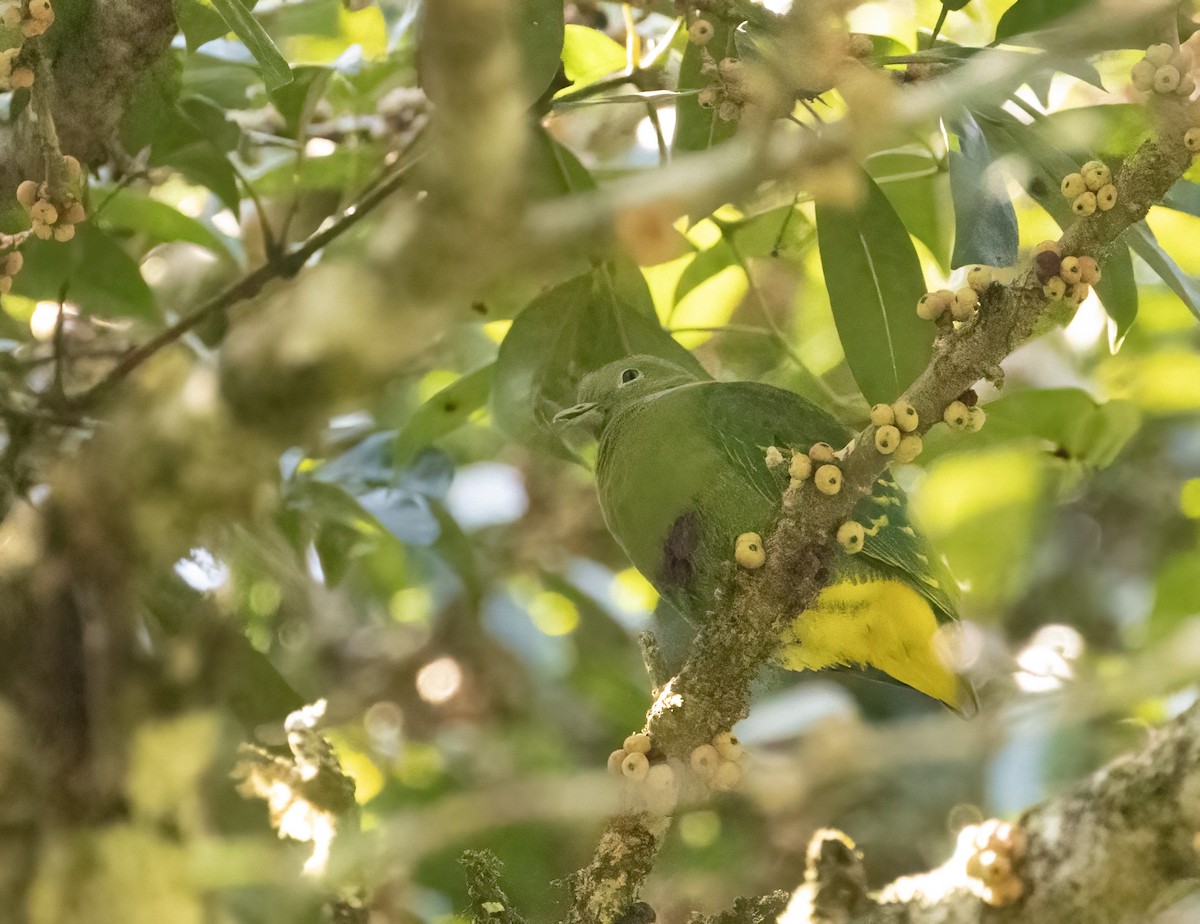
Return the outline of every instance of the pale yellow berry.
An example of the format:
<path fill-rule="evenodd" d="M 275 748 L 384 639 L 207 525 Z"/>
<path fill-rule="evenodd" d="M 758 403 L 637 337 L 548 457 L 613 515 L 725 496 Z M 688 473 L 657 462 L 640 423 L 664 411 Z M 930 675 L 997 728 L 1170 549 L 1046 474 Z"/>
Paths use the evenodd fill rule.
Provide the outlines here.
<path fill-rule="evenodd" d="M 741 107 L 737 102 L 727 99 L 720 103 L 717 113 L 720 120 L 726 122 L 732 122 L 737 121 L 741 113 Z"/>
<path fill-rule="evenodd" d="M 0 13 L 0 24 L 9 29 L 15 29 L 19 27 L 22 20 L 22 16 L 18 7 L 5 7 Z"/>
<path fill-rule="evenodd" d="M 946 306 L 942 298 L 936 293 L 927 293 L 919 299 L 916 309 L 916 313 L 921 319 L 933 321 L 938 319 L 946 310 Z"/>
<path fill-rule="evenodd" d="M 1064 177 L 1061 183 L 1061 191 L 1063 196 L 1069 199 L 1073 199 L 1087 191 L 1086 183 L 1081 173 L 1071 173 Z"/>
<path fill-rule="evenodd" d="M 31 17 L 37 20 L 42 21 L 51 20 L 54 14 L 50 0 L 28 0 L 28 12 Z"/>
<path fill-rule="evenodd" d="M 1162 94 L 1174 93 L 1181 82 L 1181 74 L 1177 68 L 1169 64 L 1160 67 L 1156 70 L 1154 78 L 1154 91 Z"/>
<path fill-rule="evenodd" d="M 710 42 L 714 35 L 714 27 L 710 21 L 703 19 L 697 19 L 688 27 L 688 38 L 691 43 L 700 46 L 706 45 Z"/>
<path fill-rule="evenodd" d="M 1049 278 L 1043 287 L 1043 291 L 1046 297 L 1053 301 L 1063 298 L 1067 287 L 1063 279 L 1059 275 Z"/>
<path fill-rule="evenodd" d="M 977 309 L 979 304 L 979 295 L 973 288 L 967 287 L 957 290 L 955 297 L 955 303 L 951 307 L 951 315 L 955 321 L 964 321 L 969 319 Z"/>
<path fill-rule="evenodd" d="M 799 452 L 795 452 L 792 457 L 789 466 L 789 474 L 791 478 L 798 481 L 802 481 L 808 478 L 812 471 L 812 463 L 808 455 Z"/>
<path fill-rule="evenodd" d="M 4 263 L 4 272 L 9 276 L 15 275 L 23 268 L 24 259 L 23 255 L 18 251 L 13 251 L 6 255 Z"/>
<path fill-rule="evenodd" d="M 719 791 L 727 792 L 735 789 L 741 781 L 743 772 L 739 764 L 729 761 L 725 761 L 718 768 L 713 780 L 713 787 Z"/>
<path fill-rule="evenodd" d="M 933 293 L 937 297 L 943 302 L 944 310 L 949 310 L 955 302 L 955 293 L 948 289 L 940 289 Z"/>
<path fill-rule="evenodd" d="M 645 754 L 641 753 L 626 754 L 621 764 L 621 771 L 624 777 L 637 782 L 645 779 L 650 768 L 649 760 Z"/>
<path fill-rule="evenodd" d="M 69 224 L 61 224 L 53 227 L 53 235 L 55 240 L 61 242 L 66 242 L 72 240 L 76 233 L 73 225 Z"/>
<path fill-rule="evenodd" d="M 647 754 L 651 749 L 651 741 L 649 736 L 643 733 L 635 733 L 628 736 L 623 743 L 623 749 L 629 753 L 640 753 Z"/>
<path fill-rule="evenodd" d="M 948 405 L 944 412 L 943 419 L 948 425 L 955 429 L 962 429 L 966 426 L 969 416 L 969 409 L 965 403 L 956 399 Z"/>
<path fill-rule="evenodd" d="M 836 458 L 834 450 L 830 444 L 823 442 L 819 442 L 811 446 L 808 453 L 809 458 L 814 462 L 821 463 L 833 462 Z"/>
<path fill-rule="evenodd" d="M 1087 298 L 1090 293 L 1090 287 L 1086 284 L 1081 282 L 1068 287 L 1063 299 L 1070 304 L 1079 305 Z"/>
<path fill-rule="evenodd" d="M 615 776 L 623 776 L 623 765 L 628 753 L 622 749 L 617 749 L 610 753 L 607 763 L 607 768 L 610 773 Z"/>
<path fill-rule="evenodd" d="M 766 557 L 762 537 L 758 533 L 749 532 L 738 536 L 735 545 L 735 559 L 740 566 L 749 570 L 755 570 L 763 566 Z"/>
<path fill-rule="evenodd" d="M 21 24 L 21 31 L 23 36 L 27 38 L 31 38 L 39 36 L 45 33 L 53 22 L 53 12 L 51 11 L 50 16 L 46 19 L 40 20 L 32 18 L 25 19 Z"/>
<path fill-rule="evenodd" d="M 39 199 L 34 204 L 30 210 L 30 215 L 36 221 L 40 221 L 53 226 L 58 220 L 58 211 L 47 199 Z"/>
<path fill-rule="evenodd" d="M 1072 210 L 1078 215 L 1082 217 L 1088 217 L 1095 213 L 1097 209 L 1097 197 L 1095 193 L 1088 191 L 1077 196 L 1072 203 Z"/>
<path fill-rule="evenodd" d="M 1100 161 L 1094 160 L 1086 163 L 1082 166 L 1080 171 L 1084 178 L 1087 189 L 1094 191 L 1111 182 L 1111 172 L 1108 166 Z"/>
<path fill-rule="evenodd" d="M 697 96 L 697 102 L 703 108 L 707 109 L 713 107 L 717 99 L 717 91 L 711 87 L 707 87 L 700 90 Z"/>
<path fill-rule="evenodd" d="M 882 454 L 888 455 L 894 452 L 899 444 L 901 436 L 899 429 L 893 425 L 880 426 L 876 431 L 875 436 L 875 444 L 878 451 Z"/>
<path fill-rule="evenodd" d="M 856 554 L 862 550 L 865 537 L 865 530 L 859 522 L 850 520 L 841 524 L 836 535 L 837 540 L 847 554 Z"/>
<path fill-rule="evenodd" d="M 842 471 L 834 464 L 824 464 L 817 469 L 814 478 L 814 484 L 821 493 L 828 495 L 835 495 L 840 491 L 842 483 Z"/>
<path fill-rule="evenodd" d="M 1155 72 L 1158 68 L 1155 64 L 1144 57 L 1131 68 L 1131 82 L 1136 89 L 1143 92 L 1148 92 L 1153 89 Z"/>
<path fill-rule="evenodd" d="M 642 787 L 642 795 L 646 809 L 650 812 L 663 815 L 669 814 L 675 807 L 678 796 L 678 788 L 673 769 L 667 763 L 658 763 L 650 767 Z"/>
<path fill-rule="evenodd" d="M 895 417 L 896 425 L 901 432 L 913 432 L 919 425 L 919 417 L 911 403 L 904 399 L 898 399 L 892 406 Z"/>
<path fill-rule="evenodd" d="M 64 155 L 63 160 L 64 173 L 68 182 L 73 185 L 78 184 L 82 177 L 82 168 L 78 159 L 71 155 Z"/>
<path fill-rule="evenodd" d="M 1057 241 L 1051 240 L 1044 240 L 1034 247 L 1033 253 L 1035 256 L 1044 252 L 1051 252 L 1059 256 L 1063 253 L 1061 247 Z"/>
<path fill-rule="evenodd" d="M 44 240 L 48 240 L 52 238 L 54 229 L 52 225 L 40 220 L 34 219 L 31 223 L 31 230 L 34 235 L 40 239 Z"/>
<path fill-rule="evenodd" d="M 871 409 L 870 416 L 871 423 L 877 426 L 884 426 L 893 424 L 895 419 L 894 411 L 890 405 L 882 403 L 874 405 Z"/>
<path fill-rule="evenodd" d="M 1065 284 L 1072 285 L 1080 281 L 1081 275 L 1081 268 L 1078 258 L 1073 256 L 1062 257 L 1059 273 Z"/>
<path fill-rule="evenodd" d="M 738 761 L 744 754 L 744 749 L 736 737 L 729 730 L 713 736 L 712 742 L 721 758 L 726 761 Z"/>
<path fill-rule="evenodd" d="M 13 70 L 10 79 L 10 84 L 13 89 L 26 89 L 32 86 L 34 82 L 34 73 L 30 68 L 20 67 Z"/>
<path fill-rule="evenodd" d="M 1182 97 L 1190 98 L 1196 90 L 1197 84 L 1195 77 L 1189 73 L 1181 73 L 1180 83 L 1176 90 L 1176 94 Z"/>
<path fill-rule="evenodd" d="M 38 196 L 38 185 L 37 181 L 31 180 L 25 180 L 19 184 L 16 194 L 18 201 L 27 211 L 31 210 L 36 201 Z"/>
<path fill-rule="evenodd" d="M 1116 186 L 1111 183 L 1102 187 L 1096 194 L 1096 203 L 1098 208 L 1102 211 L 1106 211 L 1110 210 L 1116 205 L 1118 198 L 1118 192 Z"/>
<path fill-rule="evenodd" d="M 903 436 L 893 457 L 899 462 L 904 463 L 912 462 L 923 451 L 923 441 L 921 437 L 915 434 L 907 434 Z"/>
<path fill-rule="evenodd" d="M 1099 281 L 1101 277 L 1101 271 L 1096 260 L 1092 257 L 1088 256 L 1077 257 L 1080 281 L 1092 285 Z"/>
<path fill-rule="evenodd" d="M 860 33 L 850 33 L 848 37 L 847 47 L 847 51 L 850 57 L 857 59 L 863 59 L 871 56 L 874 52 L 874 44 L 869 34 Z"/>
<path fill-rule="evenodd" d="M 986 414 L 982 407 L 976 406 L 969 409 L 968 416 L 965 427 L 969 432 L 976 432 L 980 430 L 986 421 Z"/>
<path fill-rule="evenodd" d="M 720 756 L 716 748 L 711 744 L 706 743 L 695 748 L 690 755 L 690 766 L 697 775 L 706 780 L 712 780 L 721 761 Z"/>
<path fill-rule="evenodd" d="M 993 283 L 994 275 L 992 270 L 989 266 L 976 265 L 969 270 L 967 276 L 967 282 L 970 287 L 981 292 Z"/>
<path fill-rule="evenodd" d="M 86 213 L 82 203 L 75 201 L 68 205 L 62 217 L 62 221 L 71 224 L 78 224 L 86 219 Z"/>
<path fill-rule="evenodd" d="M 5 275 L 0 275 L 0 294 L 7 294 L 11 291 L 13 284 L 13 280 L 11 276 Z"/>
<path fill-rule="evenodd" d="M 1169 63 L 1173 58 L 1175 51 L 1172 45 L 1168 43 L 1161 43 L 1150 46 L 1147 50 L 1144 58 L 1156 67 L 1160 67 Z"/>
<path fill-rule="evenodd" d="M 1200 152 L 1200 127 L 1193 127 L 1186 132 L 1183 139 L 1185 147 L 1189 152 L 1194 153 Z"/>

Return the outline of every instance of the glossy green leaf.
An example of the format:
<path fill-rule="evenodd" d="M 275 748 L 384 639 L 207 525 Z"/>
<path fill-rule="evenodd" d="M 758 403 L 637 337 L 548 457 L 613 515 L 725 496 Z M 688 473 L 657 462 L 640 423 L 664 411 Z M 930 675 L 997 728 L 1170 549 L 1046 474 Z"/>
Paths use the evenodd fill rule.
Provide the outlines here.
<path fill-rule="evenodd" d="M 997 42 L 1016 36 L 1046 28 L 1062 17 L 1088 5 L 1092 0 L 1016 0 L 1003 15 L 998 24 L 995 38 Z"/>
<path fill-rule="evenodd" d="M 1142 222 L 1130 229 L 1126 235 L 1131 249 L 1157 273 L 1166 285 L 1178 296 L 1193 315 L 1200 319 L 1200 280 L 1182 270 L 1174 260 L 1161 246 L 1148 226 Z"/>
<path fill-rule="evenodd" d="M 925 288 L 920 263 L 906 228 L 878 185 L 864 175 L 867 190 L 865 200 L 858 209 L 848 210 L 817 203 L 817 224 L 820 253 L 832 310 L 847 361 L 857 384 L 869 403 L 894 401 L 924 369 L 931 354 L 933 335 L 931 326 L 917 317 L 914 309 Z"/>
<path fill-rule="evenodd" d="M 223 240 L 205 224 L 182 213 L 173 207 L 128 188 L 114 190 L 92 185 L 93 200 L 100 204 L 94 218 L 102 227 L 119 229 L 144 235 L 155 242 L 183 241 L 193 243 L 211 251 L 226 260 L 233 260 L 232 255 Z"/>
<path fill-rule="evenodd" d="M 1200 184 L 1183 179 L 1175 183 L 1164 198 L 1163 204 L 1171 208 L 1196 217 L 1200 217 Z"/>
<path fill-rule="evenodd" d="M 255 58 L 268 90 L 272 90 L 285 85 L 293 79 L 291 69 L 271 38 L 247 8 L 238 0 L 210 0 L 213 6 L 232 30 Z"/>
<path fill-rule="evenodd" d="M 955 241 L 951 264 L 954 268 L 974 263 L 995 266 L 1009 266 L 1016 263 L 1019 245 L 1016 212 L 1004 189 L 992 181 L 993 155 L 977 122 L 968 112 L 963 112 L 950 124 L 959 141 L 959 150 L 949 152 L 949 174 L 955 213 Z"/>
<path fill-rule="evenodd" d="M 928 152 L 908 151 L 890 151 L 870 156 L 866 164 L 867 170 L 883 191 L 912 235 L 925 244 L 943 271 L 949 274 L 954 214 L 948 173 Z"/>
<path fill-rule="evenodd" d="M 88 221 L 76 226 L 76 235 L 70 242 L 43 241 L 33 237 L 22 247 L 26 264 L 14 280 L 14 292 L 33 299 L 57 301 L 61 298 L 79 305 L 83 312 L 100 317 L 154 319 L 158 317 L 156 302 L 136 263 L 112 237 Z"/>
<path fill-rule="evenodd" d="M 1054 450 L 1071 458 L 1097 467 L 1107 466 L 1139 429 L 1141 421 L 1140 411 L 1132 402 L 1121 400 L 1098 403 L 1082 389 L 1064 388 L 1017 391 L 987 405 L 987 425 L 983 432 L 989 431 L 988 440 L 994 442 L 1033 437 L 1050 443 Z"/>
<path fill-rule="evenodd" d="M 695 359 L 659 325 L 649 292 L 638 268 L 624 260 L 615 265 L 607 264 L 552 289 L 538 297 L 519 314 L 502 343 L 497 360 L 492 395 L 492 407 L 496 422 L 514 439 L 571 458 L 551 421 L 556 412 L 574 403 L 576 385 L 582 376 L 607 362 L 640 352 L 663 357 L 705 374 Z"/>
<path fill-rule="evenodd" d="M 189 51 L 194 51 L 204 44 L 227 34 L 231 29 L 211 3 L 200 0 L 173 0 L 172 4 L 176 19 Z"/>
<path fill-rule="evenodd" d="M 733 136 L 738 122 L 721 120 L 716 107 L 704 108 L 700 106 L 697 93 L 713 83 L 713 78 L 701 72 L 706 48 L 711 57 L 721 61 L 729 49 L 733 49 L 735 24 L 714 15 L 710 20 L 714 28 L 714 35 L 708 44 L 702 47 L 689 42 L 684 49 L 677 87 L 683 94 L 676 99 L 676 124 L 672 147 L 675 152 L 703 151 Z"/>
<path fill-rule="evenodd" d="M 627 55 L 624 47 L 599 30 L 574 24 L 566 24 L 562 52 L 562 62 L 566 77 L 571 84 L 555 95 L 561 95 L 591 84 L 609 75 L 623 70 L 627 63 Z"/>
<path fill-rule="evenodd" d="M 495 364 L 490 364 L 460 378 L 434 395 L 417 410 L 396 436 L 393 458 L 397 465 L 407 464 L 422 449 L 428 446 L 435 440 L 461 426 L 478 410 L 485 405 L 490 394 Z"/>
<path fill-rule="evenodd" d="M 1110 333 L 1110 348 L 1116 352 L 1136 318 L 1138 309 L 1138 292 L 1130 252 L 1127 246 L 1118 244 L 1105 256 L 1101 279 L 1094 288 L 1114 326 Z"/>

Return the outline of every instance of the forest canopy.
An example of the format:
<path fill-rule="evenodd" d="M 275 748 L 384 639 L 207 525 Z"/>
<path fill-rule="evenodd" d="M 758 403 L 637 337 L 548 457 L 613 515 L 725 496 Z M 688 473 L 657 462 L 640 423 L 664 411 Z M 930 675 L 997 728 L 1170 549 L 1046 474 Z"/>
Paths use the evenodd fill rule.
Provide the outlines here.
<path fill-rule="evenodd" d="M 0 921 L 21 924 L 517 922 L 1190 922 L 1200 917 L 1200 296 L 1200 19 L 1187 0 L 675 0 L 0 0 Z"/>

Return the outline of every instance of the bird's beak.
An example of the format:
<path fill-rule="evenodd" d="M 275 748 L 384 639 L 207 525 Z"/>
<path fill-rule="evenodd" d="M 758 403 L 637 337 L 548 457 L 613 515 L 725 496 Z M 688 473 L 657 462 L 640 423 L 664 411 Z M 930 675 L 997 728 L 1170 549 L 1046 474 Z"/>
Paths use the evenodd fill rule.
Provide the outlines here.
<path fill-rule="evenodd" d="M 598 404 L 594 402 L 585 402 L 565 409 L 556 414 L 553 419 L 554 424 L 559 425 L 569 424 L 586 416 L 597 408 Z"/>

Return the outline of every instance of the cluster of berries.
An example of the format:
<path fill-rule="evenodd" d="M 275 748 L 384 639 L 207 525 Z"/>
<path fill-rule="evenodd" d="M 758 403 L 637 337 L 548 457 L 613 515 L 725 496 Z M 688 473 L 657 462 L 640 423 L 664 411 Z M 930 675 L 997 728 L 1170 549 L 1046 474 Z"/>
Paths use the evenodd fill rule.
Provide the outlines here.
<path fill-rule="evenodd" d="M 731 732 L 721 732 L 714 736 L 709 743 L 700 745 L 693 750 L 690 756 L 690 766 L 697 776 L 714 789 L 721 791 L 732 791 L 740 782 L 743 775 L 742 762 L 746 752 Z"/>
<path fill-rule="evenodd" d="M 713 81 L 699 92 L 697 100 L 702 108 L 715 110 L 719 119 L 728 122 L 735 121 L 740 117 L 746 98 L 747 83 L 746 66 L 743 61 L 730 57 L 724 58 L 718 62 L 705 50 L 705 60 L 701 67 L 701 73 Z"/>
<path fill-rule="evenodd" d="M 870 415 L 871 422 L 877 427 L 875 434 L 875 447 L 882 455 L 893 455 L 897 461 L 904 463 L 912 462 L 924 448 L 922 438 L 914 432 L 919 424 L 919 417 L 916 411 L 908 401 L 901 399 L 890 405 L 881 403 L 872 407 Z"/>
<path fill-rule="evenodd" d="M 1192 72 L 1193 61 L 1190 49 L 1176 48 L 1166 42 L 1149 47 L 1144 57 L 1131 69 L 1131 79 L 1135 88 L 1143 92 L 1153 92 L 1158 94 L 1188 98 L 1195 92 L 1197 84 Z"/>
<path fill-rule="evenodd" d="M 50 0 L 0 0 L 0 24 L 9 29 L 15 30 L 19 29 L 23 37 L 28 38 L 39 36 L 46 32 L 53 23 L 55 16 Z"/>
<path fill-rule="evenodd" d="M 0 51 L 0 90 L 12 90 L 23 89 L 31 87 L 34 81 L 34 72 L 30 68 L 22 66 L 14 66 L 16 59 L 22 50 L 19 46 Z"/>
<path fill-rule="evenodd" d="M 80 199 L 82 180 L 82 167 L 77 159 L 67 154 L 63 159 L 63 168 L 68 189 L 61 201 L 52 201 L 48 183 L 26 180 L 19 185 L 16 193 L 18 201 L 30 215 L 32 234 L 43 240 L 53 239 L 64 242 L 71 240 L 75 234 L 74 226 L 86 219 L 86 213 Z"/>
<path fill-rule="evenodd" d="M 22 268 L 24 261 L 23 255 L 19 251 L 13 250 L 0 257 L 0 294 L 6 294 L 11 291 L 13 284 L 13 278 Z"/>
<path fill-rule="evenodd" d="M 986 420 L 986 412 L 977 404 L 978 396 L 974 390 L 967 390 L 957 399 L 949 404 L 945 410 L 943 416 L 944 422 L 954 429 L 970 432 L 977 432 L 982 428 Z"/>
<path fill-rule="evenodd" d="M 994 818 L 975 826 L 967 826 L 959 835 L 958 855 L 966 854 L 966 875 L 978 883 L 978 893 L 985 903 L 993 907 L 1004 907 L 1017 901 L 1024 892 L 1024 884 L 1013 868 L 1025 853 L 1026 843 L 1024 831 L 1013 825 Z"/>
<path fill-rule="evenodd" d="M 1112 178 L 1110 168 L 1101 161 L 1094 160 L 1086 163 L 1081 167 L 1079 172 L 1069 174 L 1063 178 L 1060 189 L 1064 197 L 1071 201 L 1072 210 L 1081 217 L 1092 216 L 1097 210 L 1107 211 L 1113 208 L 1117 202 L 1118 195 L 1116 186 L 1111 182 Z"/>
<path fill-rule="evenodd" d="M 1100 280 L 1101 272 L 1096 260 L 1089 256 L 1063 256 L 1058 242 L 1046 240 L 1036 246 L 1034 252 L 1034 268 L 1038 281 L 1042 283 L 1045 296 L 1052 301 L 1062 300 L 1072 305 L 1080 305 L 1087 297 L 1091 286 Z"/>
<path fill-rule="evenodd" d="M 940 321 L 948 313 L 953 321 L 964 322 L 970 319 L 979 308 L 980 296 L 993 282 L 992 270 L 988 267 L 976 265 L 968 270 L 967 281 L 968 285 L 955 291 L 944 289 L 926 293 L 918 302 L 916 309 L 918 316 L 925 320 Z"/>

